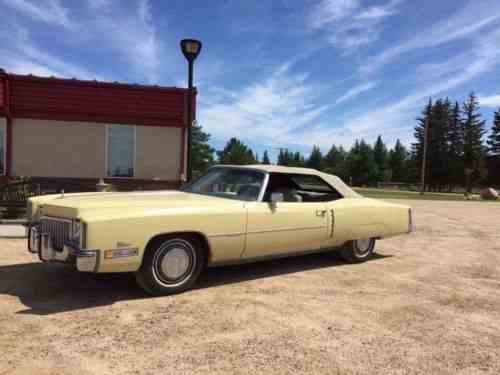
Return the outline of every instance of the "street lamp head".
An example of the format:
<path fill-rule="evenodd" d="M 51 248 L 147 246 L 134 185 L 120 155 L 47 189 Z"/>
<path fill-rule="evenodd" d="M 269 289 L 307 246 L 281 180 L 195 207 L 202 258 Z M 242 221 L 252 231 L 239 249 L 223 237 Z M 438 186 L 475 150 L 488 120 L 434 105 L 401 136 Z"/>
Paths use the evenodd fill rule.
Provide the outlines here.
<path fill-rule="evenodd" d="M 201 50 L 202 45 L 201 41 L 200 41 L 193 39 L 183 39 L 180 43 L 181 49 L 183 54 L 186 58 L 190 62 L 195 60 L 200 52 Z"/>

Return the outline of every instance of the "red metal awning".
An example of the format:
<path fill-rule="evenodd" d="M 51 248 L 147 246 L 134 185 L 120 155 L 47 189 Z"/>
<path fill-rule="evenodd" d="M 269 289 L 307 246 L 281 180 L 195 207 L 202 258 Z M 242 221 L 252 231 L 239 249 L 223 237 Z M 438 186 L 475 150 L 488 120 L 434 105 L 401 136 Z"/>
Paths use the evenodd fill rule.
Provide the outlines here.
<path fill-rule="evenodd" d="M 10 89 L 10 110 L 13 118 L 30 118 L 48 120 L 94 122 L 173 127 L 185 127 L 185 102 L 187 95 L 187 89 L 100 82 L 96 81 L 84 81 L 73 79 L 47 78 L 12 74 L 8 74 Z"/>

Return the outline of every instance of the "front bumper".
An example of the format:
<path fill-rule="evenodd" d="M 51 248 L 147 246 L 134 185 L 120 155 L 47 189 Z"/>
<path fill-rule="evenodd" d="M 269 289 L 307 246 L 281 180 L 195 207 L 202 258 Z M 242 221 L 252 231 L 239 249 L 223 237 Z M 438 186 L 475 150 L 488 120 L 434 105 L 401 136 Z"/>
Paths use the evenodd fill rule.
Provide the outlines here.
<path fill-rule="evenodd" d="M 44 262 L 55 262 L 74 263 L 79 272 L 96 272 L 99 266 L 100 252 L 99 250 L 92 250 L 80 249 L 76 245 L 69 243 L 65 243 L 62 251 L 54 249 L 49 233 L 41 233 L 36 226 L 32 226 L 29 231 L 28 240 L 28 249 L 31 253 L 38 254 L 39 258 Z"/>

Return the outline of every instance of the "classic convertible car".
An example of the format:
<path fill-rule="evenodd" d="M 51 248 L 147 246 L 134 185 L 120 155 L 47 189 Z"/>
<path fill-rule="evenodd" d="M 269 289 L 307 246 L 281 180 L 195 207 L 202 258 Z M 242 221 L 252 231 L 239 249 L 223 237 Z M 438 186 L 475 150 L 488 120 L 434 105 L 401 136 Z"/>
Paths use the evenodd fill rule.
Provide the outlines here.
<path fill-rule="evenodd" d="M 347 186 L 338 177 L 310 169 L 259 165 L 245 166 L 214 166 L 203 176 L 179 191 L 56 194 L 31 198 L 28 204 L 30 223 L 28 249 L 45 262 L 64 262 L 73 264 L 80 272 L 133 272 L 140 286 L 150 294 L 157 295 L 178 293 L 191 287 L 205 267 L 255 261 L 271 258 L 338 249 L 346 262 L 363 262 L 372 255 L 376 240 L 413 231 L 412 213 L 410 207 L 362 197 Z"/>

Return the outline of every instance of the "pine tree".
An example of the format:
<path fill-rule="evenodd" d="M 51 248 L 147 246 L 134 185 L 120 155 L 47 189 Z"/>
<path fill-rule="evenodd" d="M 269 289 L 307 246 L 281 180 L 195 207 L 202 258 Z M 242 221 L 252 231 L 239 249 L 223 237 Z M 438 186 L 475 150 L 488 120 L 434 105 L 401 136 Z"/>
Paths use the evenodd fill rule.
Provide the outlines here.
<path fill-rule="evenodd" d="M 428 173 L 428 185 L 437 190 L 441 191 L 444 186 L 449 184 L 450 176 L 450 170 L 448 164 L 448 144 L 447 139 L 451 104 L 448 99 L 438 99 L 432 107 L 428 131 L 427 165 Z"/>
<path fill-rule="evenodd" d="M 251 149 L 246 145 L 236 138 L 231 138 L 227 143 L 223 150 L 217 152 L 218 158 L 220 164 L 234 164 L 238 165 L 253 164 L 256 162 L 255 158 Z"/>
<path fill-rule="evenodd" d="M 393 149 L 389 152 L 389 166 L 391 170 L 391 182 L 406 182 L 408 177 L 408 172 L 406 166 L 408 155 L 406 148 L 402 144 L 398 138 Z"/>
<path fill-rule="evenodd" d="M 197 125 L 193 125 L 192 130 L 191 159 L 193 171 L 194 175 L 198 175 L 206 171 L 214 162 L 214 154 L 215 150 L 209 145 L 210 135 L 207 133 L 203 132 L 202 127 Z"/>
<path fill-rule="evenodd" d="M 352 179 L 352 184 L 357 186 L 370 185 L 376 185 L 378 173 L 378 168 L 375 162 L 372 147 L 363 140 L 359 141 L 357 139 L 349 153 L 347 160 L 350 176 Z"/>
<path fill-rule="evenodd" d="M 482 118 L 482 114 L 478 113 L 479 109 L 479 103 L 474 93 L 470 93 L 468 100 L 463 105 L 462 107 L 464 131 L 464 153 L 463 157 L 466 177 L 466 188 L 468 192 L 472 192 L 472 185 L 483 177 L 485 171 L 484 168 L 484 160 L 485 148 L 482 139 L 485 132 L 485 122 Z"/>
<path fill-rule="evenodd" d="M 492 128 L 487 140 L 488 148 L 489 153 L 487 165 L 488 169 L 488 183 L 493 185 L 500 186 L 500 109 L 494 113 L 494 119 Z"/>
<path fill-rule="evenodd" d="M 425 174 L 426 189 L 435 190 L 440 190 L 445 186 L 450 186 L 451 174 L 449 166 L 449 138 L 450 117 L 452 113 L 451 104 L 448 99 L 437 99 L 433 104 L 431 99 L 424 109 L 421 117 L 417 119 L 418 124 L 415 128 L 415 134 L 416 142 L 412 146 L 412 155 L 410 173 L 411 179 L 417 181 L 421 179 L 421 172 L 423 160 L 423 155 L 425 128 L 427 123 L 427 144 Z"/>
<path fill-rule="evenodd" d="M 500 155 L 500 109 L 494 113 L 494 119 L 492 128 L 487 140 L 488 148 L 489 153 L 493 155 Z"/>
<path fill-rule="evenodd" d="M 388 153 L 387 148 L 383 141 L 381 136 L 379 135 L 374 145 L 373 151 L 375 163 L 376 163 L 378 168 L 378 172 L 377 181 L 385 181 L 389 179 L 386 173 L 387 171 L 387 165 L 388 159 L 387 161 Z"/>
<path fill-rule="evenodd" d="M 290 166 L 297 167 L 304 167 L 305 165 L 305 160 L 303 156 L 302 156 L 300 152 L 296 152 L 294 153 L 290 153 L 290 160 L 291 158 Z"/>
<path fill-rule="evenodd" d="M 454 186 L 461 185 L 463 184 L 463 175 L 464 167 L 463 163 L 464 133 L 464 129 L 461 117 L 460 105 L 456 101 L 450 112 L 447 137 L 448 147 L 448 155 L 449 181 L 450 189 Z"/>
<path fill-rule="evenodd" d="M 285 149 L 281 148 L 278 157 L 277 164 L 280 165 L 285 166 L 289 166 L 291 162 L 291 158 L 292 159 L 288 150 L 289 149 Z"/>
<path fill-rule="evenodd" d="M 414 133 L 415 141 L 411 146 L 411 159 L 409 163 L 409 176 L 410 180 L 415 181 L 421 181 L 421 172 L 423 160 L 423 155 L 425 127 L 426 121 L 431 121 L 433 103 L 430 98 L 429 101 L 422 112 L 421 116 L 417 118 L 417 124 L 414 129 Z M 428 169 L 426 167 L 426 181 L 428 181 L 427 177 L 428 173 Z"/>
<path fill-rule="evenodd" d="M 322 170 L 322 167 L 323 157 L 319 147 L 317 146 L 313 146 L 313 148 L 309 157 L 307 160 L 306 165 L 308 168 L 312 168 L 318 170 Z"/>
<path fill-rule="evenodd" d="M 345 151 L 342 146 L 338 147 L 336 145 L 332 145 L 332 147 L 324 158 L 323 163 L 324 161 L 324 168 L 325 172 L 339 176 L 342 179 L 346 180 L 348 177 L 346 162 L 347 155 Z"/>
<path fill-rule="evenodd" d="M 270 165 L 271 164 L 268 154 L 267 150 L 265 150 L 263 155 L 262 164 L 266 165 Z"/>

